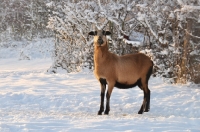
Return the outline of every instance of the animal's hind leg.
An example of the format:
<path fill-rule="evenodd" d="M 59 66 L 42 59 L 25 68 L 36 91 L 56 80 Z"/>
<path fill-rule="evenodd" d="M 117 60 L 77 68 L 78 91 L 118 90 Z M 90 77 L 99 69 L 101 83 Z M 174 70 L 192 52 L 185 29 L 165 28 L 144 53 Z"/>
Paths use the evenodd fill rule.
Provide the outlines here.
<path fill-rule="evenodd" d="M 140 80 L 142 81 L 138 83 L 138 86 L 143 90 L 144 96 L 142 105 L 139 111 L 138 110 L 138 114 L 143 114 L 144 111 L 147 112 L 149 111 L 150 97 L 150 90 L 148 88 L 146 81 L 143 81 L 146 79 L 142 80 Z"/>
<path fill-rule="evenodd" d="M 106 81 L 104 79 L 100 79 L 101 87 L 101 92 L 100 96 L 101 96 L 100 104 L 100 108 L 98 112 L 98 115 L 102 115 L 102 113 L 104 110 L 104 101 L 106 86 Z"/>
<path fill-rule="evenodd" d="M 148 87 L 148 82 L 150 77 L 152 73 L 153 66 L 152 64 L 152 68 L 151 66 L 146 76 L 146 86 L 147 90 L 146 88 L 147 94 L 147 101 L 146 105 L 145 112 L 148 112 L 150 109 L 150 96 L 151 92 Z M 153 62 L 152 63 L 153 65 Z"/>
<path fill-rule="evenodd" d="M 147 97 L 143 89 L 144 95 L 143 102 L 139 111 L 138 110 L 138 114 L 143 114 L 143 113 L 145 110 L 147 102 Z"/>
<path fill-rule="evenodd" d="M 145 110 L 144 112 L 148 112 L 150 109 L 150 91 L 147 86 L 147 101 L 146 105 Z"/>

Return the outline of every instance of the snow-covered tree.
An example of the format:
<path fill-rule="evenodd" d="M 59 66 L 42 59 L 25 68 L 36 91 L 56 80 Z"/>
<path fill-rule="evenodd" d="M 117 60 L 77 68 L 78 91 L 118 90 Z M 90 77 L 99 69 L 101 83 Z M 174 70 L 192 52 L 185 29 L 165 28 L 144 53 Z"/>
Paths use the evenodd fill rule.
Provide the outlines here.
<path fill-rule="evenodd" d="M 92 68 L 93 66 L 93 50 L 92 41 L 91 37 L 88 41 L 88 32 L 97 28 L 106 30 L 110 30 L 112 33 L 111 37 L 109 38 L 111 42 L 110 49 L 114 52 L 118 54 L 123 54 L 132 52 L 132 46 L 126 44 L 122 41 L 125 36 L 130 36 L 134 32 L 134 28 L 137 27 L 138 23 L 132 10 L 135 5 L 135 1 L 118 2 L 120 1 L 108 1 L 104 2 L 97 0 L 95 1 L 83 1 L 69 2 L 71 1 L 51 2 L 46 5 L 50 8 L 51 16 L 49 19 L 48 28 L 52 29 L 56 33 L 57 41 L 60 41 L 55 46 L 56 51 L 55 52 L 55 62 L 53 67 L 56 68 L 58 65 L 70 71 L 77 69 L 76 67 L 84 66 Z"/>
<path fill-rule="evenodd" d="M 7 32 L 11 35 L 5 35 L 8 37 L 9 36 L 10 39 L 14 39 L 20 41 L 24 39 L 31 40 L 35 37 L 39 36 L 44 37 L 49 35 L 47 34 L 49 34 L 47 30 L 46 25 L 48 18 L 48 10 L 47 12 L 45 1 L 42 0 L 4 0 L 1 2 L 0 9 L 0 19 L 1 17 L 0 32 L 3 33 Z M 3 37 L 0 39 L 4 39 Z"/>
<path fill-rule="evenodd" d="M 54 62 L 51 70 L 56 71 L 57 66 L 65 69 L 69 72 L 73 71 L 77 71 L 84 67 L 93 68 L 93 43 L 92 37 L 88 36 L 88 32 L 96 28 L 103 28 L 112 32 L 112 34 L 109 38 L 109 47 L 111 51 L 119 55 L 136 52 L 142 52 L 151 56 L 154 62 L 156 71 L 155 75 L 160 75 L 167 78 L 172 82 L 186 83 L 188 81 L 192 81 L 196 83 L 200 83 L 200 46 L 199 42 L 200 38 L 199 30 L 200 16 L 200 0 L 128 0 L 124 1 L 114 0 L 86 0 L 84 1 L 78 0 L 20 0 L 15 1 L 11 0 L 2 0 L 0 7 L 0 42 L 12 40 L 23 41 L 31 42 L 34 38 L 48 37 L 51 35 L 50 29 L 55 33 L 55 43 Z"/>
<path fill-rule="evenodd" d="M 154 54 L 156 58 L 155 65 L 156 63 L 157 73 L 169 78 L 172 78 L 172 81 L 175 82 L 185 83 L 190 80 L 196 82 L 200 81 L 196 78 L 200 75 L 194 67 L 199 67 L 199 55 L 198 57 L 199 50 L 193 48 L 199 46 L 199 42 L 194 43 L 193 38 L 199 38 L 200 35 L 194 36 L 192 32 L 193 32 L 199 20 L 200 8 L 200 4 L 198 0 L 185 1 L 183 0 L 172 0 L 168 1 L 164 0 L 154 1 L 147 1 L 143 0 L 137 5 L 139 9 L 138 15 L 138 19 L 142 24 L 144 28 L 146 28 L 149 34 L 149 38 L 153 37 L 153 39 L 150 39 L 153 45 L 154 49 Z M 195 52 L 195 62 L 190 59 L 194 57 Z M 192 74 L 195 70 L 196 75 Z"/>
<path fill-rule="evenodd" d="M 49 0 L 2 0 L 0 6 L 0 48 L 3 47 L 12 47 L 12 48 L 17 50 L 18 49 L 14 47 L 21 47 L 21 49 L 19 55 L 19 59 L 30 59 L 30 58 L 27 53 L 25 54 L 26 50 L 31 48 L 33 43 L 32 42 L 37 41 L 42 39 L 40 38 L 51 37 L 52 33 L 49 29 L 46 28 L 46 27 L 48 20 L 48 10 L 47 12 L 46 2 L 49 2 Z M 43 50 L 41 46 L 38 50 L 39 51 Z"/>
<path fill-rule="evenodd" d="M 200 4 L 198 0 L 193 0 L 189 1 L 181 0 L 136 0 L 117 1 L 113 0 L 101 1 L 102 0 L 86 1 L 72 1 L 56 1 L 48 3 L 47 5 L 50 9 L 51 15 L 49 19 L 48 27 L 54 31 L 56 35 L 57 42 L 55 46 L 56 50 L 55 53 L 55 62 L 53 67 L 61 66 L 69 71 L 74 71 L 77 67 L 86 66 L 92 68 L 93 65 L 92 60 L 93 48 L 92 43 L 92 39 L 88 39 L 87 33 L 96 28 L 103 28 L 112 32 L 110 39 L 111 42 L 110 46 L 110 50 L 120 55 L 139 51 L 150 55 L 155 62 L 156 75 L 161 75 L 167 78 L 171 78 L 171 82 L 176 82 L 185 83 L 188 81 L 199 82 L 199 48 L 199 41 L 198 43 L 199 36 L 197 26 L 200 20 L 199 12 L 200 14 L 199 6 Z"/>

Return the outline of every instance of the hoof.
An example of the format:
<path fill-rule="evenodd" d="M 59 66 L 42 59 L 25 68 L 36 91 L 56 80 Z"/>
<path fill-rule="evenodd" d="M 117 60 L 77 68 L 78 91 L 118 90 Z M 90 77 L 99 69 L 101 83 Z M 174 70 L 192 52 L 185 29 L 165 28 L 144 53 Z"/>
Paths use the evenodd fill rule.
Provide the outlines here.
<path fill-rule="evenodd" d="M 149 109 L 148 109 L 143 112 L 149 112 Z"/>
<path fill-rule="evenodd" d="M 138 114 L 143 114 L 143 111 L 138 111 Z"/>
<path fill-rule="evenodd" d="M 102 115 L 102 112 L 100 111 L 98 111 L 97 115 Z"/>
<path fill-rule="evenodd" d="M 109 111 L 105 111 L 104 114 L 104 115 L 108 115 L 109 113 Z"/>

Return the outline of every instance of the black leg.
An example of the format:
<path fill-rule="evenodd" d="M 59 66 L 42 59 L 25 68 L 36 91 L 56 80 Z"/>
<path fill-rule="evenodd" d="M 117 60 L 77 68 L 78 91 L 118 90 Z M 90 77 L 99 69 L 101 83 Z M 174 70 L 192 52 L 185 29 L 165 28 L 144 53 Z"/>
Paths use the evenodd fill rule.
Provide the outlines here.
<path fill-rule="evenodd" d="M 102 115 L 102 113 L 104 110 L 104 100 L 105 92 L 101 92 L 101 95 L 99 96 L 101 96 L 100 109 L 98 112 L 98 115 Z"/>
<path fill-rule="evenodd" d="M 104 110 L 104 101 L 106 86 L 106 81 L 101 79 L 100 78 L 101 88 L 101 92 L 100 96 L 101 96 L 100 104 L 100 108 L 98 112 L 98 115 L 102 115 L 102 113 Z"/>
<path fill-rule="evenodd" d="M 144 91 L 144 97 L 142 105 L 139 111 L 138 110 L 138 114 L 143 114 L 143 113 L 145 109 L 147 100 L 146 102 L 146 95 Z"/>
<path fill-rule="evenodd" d="M 110 99 L 112 91 L 114 87 L 114 83 L 110 83 L 110 85 L 108 82 L 108 88 L 106 96 L 106 109 L 104 113 L 104 114 L 108 115 L 110 110 Z"/>
<path fill-rule="evenodd" d="M 104 113 L 104 114 L 108 115 L 110 110 L 110 95 L 107 91 L 106 97 L 107 101 L 106 99 L 106 109 Z"/>
<path fill-rule="evenodd" d="M 145 97 L 144 86 L 143 88 L 142 83 L 140 79 L 138 82 L 138 87 L 143 91 L 144 95 L 143 102 L 139 111 L 138 110 L 138 114 L 143 114 L 144 109 L 144 105 L 143 105 L 146 101 L 145 102 Z"/>
<path fill-rule="evenodd" d="M 150 109 L 150 90 L 148 88 L 147 99 L 147 100 L 145 112 L 148 112 Z"/>

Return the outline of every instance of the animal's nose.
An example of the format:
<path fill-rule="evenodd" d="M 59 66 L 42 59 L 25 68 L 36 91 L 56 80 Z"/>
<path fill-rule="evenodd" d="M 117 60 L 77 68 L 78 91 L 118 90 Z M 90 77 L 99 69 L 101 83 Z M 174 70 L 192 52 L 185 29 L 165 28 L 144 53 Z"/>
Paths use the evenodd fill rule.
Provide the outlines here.
<path fill-rule="evenodd" d="M 100 45 L 103 44 L 103 40 L 100 36 L 98 39 L 98 42 Z"/>

